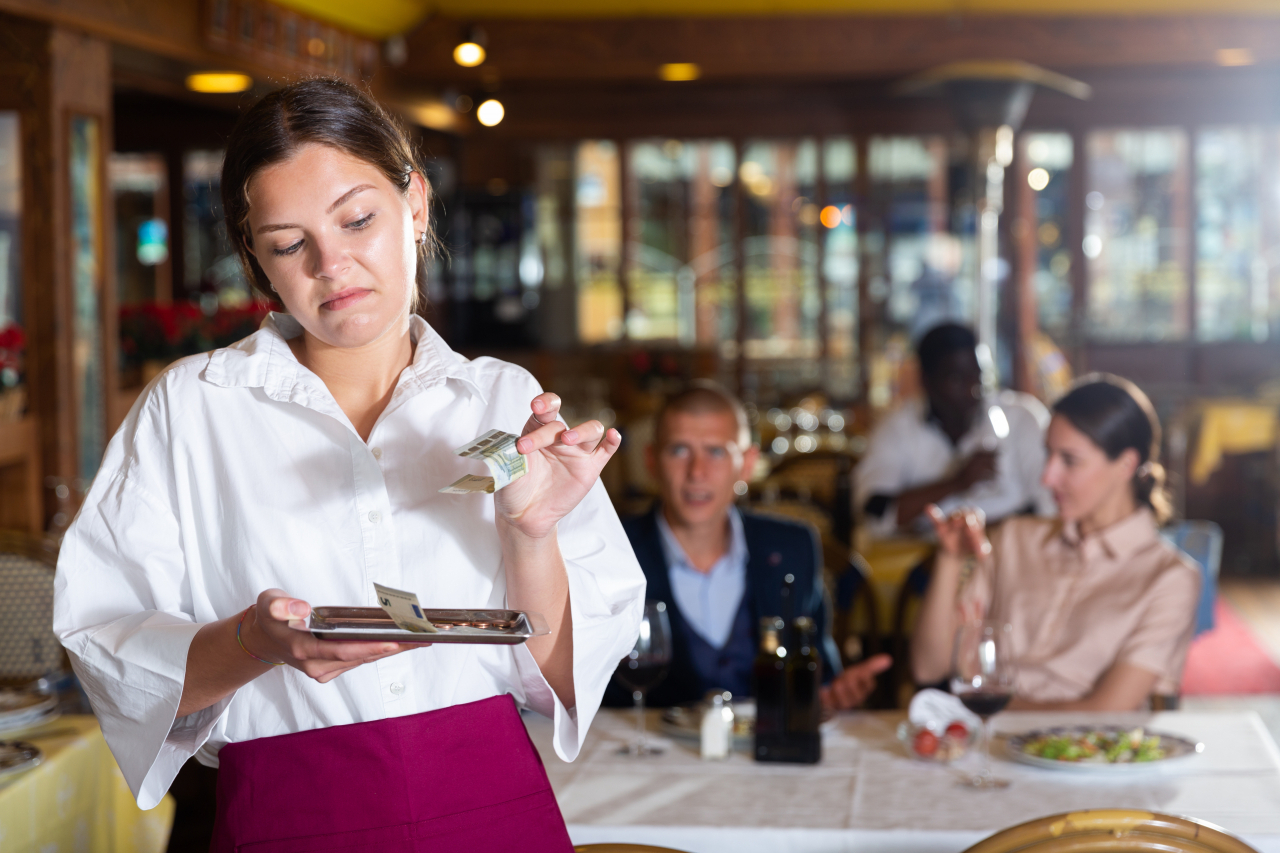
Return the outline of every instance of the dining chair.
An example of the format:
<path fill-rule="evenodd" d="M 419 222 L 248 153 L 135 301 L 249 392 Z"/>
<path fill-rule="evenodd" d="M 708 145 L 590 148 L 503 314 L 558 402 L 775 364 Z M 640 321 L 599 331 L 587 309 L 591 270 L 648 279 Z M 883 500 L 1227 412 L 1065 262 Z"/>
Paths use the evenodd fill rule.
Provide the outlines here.
<path fill-rule="evenodd" d="M 1036 819 L 1001 831 L 968 848 L 964 853 L 1106 853 L 1257 853 L 1255 849 L 1216 826 L 1196 820 L 1131 809 L 1107 809 L 1063 813 Z"/>
<path fill-rule="evenodd" d="M 0 682 L 19 682 L 28 681 L 67 667 L 66 654 L 52 629 L 54 573 L 57 559 L 57 547 L 50 542 L 21 531 L 0 531 L 0 621 Z"/>
<path fill-rule="evenodd" d="M 672 848 L 626 843 L 600 843 L 598 844 L 581 845 L 574 848 L 575 853 L 683 853 Z"/>
<path fill-rule="evenodd" d="M 1202 520 L 1187 520 L 1173 524 L 1161 531 L 1162 538 L 1194 560 L 1202 572 L 1202 588 L 1196 611 L 1196 636 L 1214 628 L 1214 610 L 1217 594 L 1217 586 L 1224 540 L 1223 530 L 1216 522 Z"/>

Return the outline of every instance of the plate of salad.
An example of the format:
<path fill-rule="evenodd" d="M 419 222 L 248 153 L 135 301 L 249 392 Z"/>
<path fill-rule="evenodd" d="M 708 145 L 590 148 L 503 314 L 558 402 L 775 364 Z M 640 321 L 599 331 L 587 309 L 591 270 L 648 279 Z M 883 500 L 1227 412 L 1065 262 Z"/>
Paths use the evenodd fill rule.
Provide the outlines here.
<path fill-rule="evenodd" d="M 1203 745 L 1179 736 L 1140 727 L 1110 726 L 1071 726 L 1041 729 L 1009 737 L 1007 742 L 1011 757 L 1026 764 L 1059 770 L 1118 773 L 1139 772 L 1166 766 L 1170 763 L 1189 758 L 1203 751 Z"/>

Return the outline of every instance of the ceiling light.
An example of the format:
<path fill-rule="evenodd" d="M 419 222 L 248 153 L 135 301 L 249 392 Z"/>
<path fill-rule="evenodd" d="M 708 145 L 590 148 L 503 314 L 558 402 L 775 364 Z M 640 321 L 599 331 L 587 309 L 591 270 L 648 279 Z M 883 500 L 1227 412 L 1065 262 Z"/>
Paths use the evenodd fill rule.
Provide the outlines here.
<path fill-rule="evenodd" d="M 505 110 L 502 104 L 496 99 L 489 99 L 480 104 L 476 112 L 477 119 L 483 125 L 489 127 L 497 126 L 503 119 L 505 114 Z"/>
<path fill-rule="evenodd" d="M 820 217 L 821 222 L 827 229 L 833 229 L 840 225 L 842 220 L 841 212 L 839 208 L 833 205 L 828 205 L 821 210 Z"/>
<path fill-rule="evenodd" d="M 701 75 L 701 69 L 696 63 L 668 63 L 659 66 L 659 75 L 662 80 L 672 82 L 697 80 Z"/>
<path fill-rule="evenodd" d="M 486 57 L 486 51 L 481 45 L 473 41 L 464 41 L 456 46 L 453 51 L 453 58 L 458 65 L 468 68 L 475 67 L 483 63 Z"/>
<path fill-rule="evenodd" d="M 1240 66 L 1246 66 L 1254 64 L 1254 57 L 1250 48 L 1227 48 L 1216 51 L 1216 57 L 1217 63 L 1221 66 L 1231 67 Z"/>
<path fill-rule="evenodd" d="M 186 79 L 186 86 L 190 91 L 205 93 L 238 93 L 248 90 L 253 84 L 252 78 L 244 74 L 232 72 L 209 72 L 189 75 Z"/>

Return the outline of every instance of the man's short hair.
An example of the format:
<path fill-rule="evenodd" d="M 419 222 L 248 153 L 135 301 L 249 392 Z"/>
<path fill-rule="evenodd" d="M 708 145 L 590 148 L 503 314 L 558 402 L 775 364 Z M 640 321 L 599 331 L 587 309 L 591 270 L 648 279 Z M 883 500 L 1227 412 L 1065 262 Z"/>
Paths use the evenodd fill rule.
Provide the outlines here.
<path fill-rule="evenodd" d="M 917 345 L 917 353 L 922 377 L 933 377 L 946 357 L 957 351 L 967 350 L 971 353 L 975 352 L 977 344 L 977 337 L 969 327 L 957 323 L 947 322 L 931 328 L 920 340 Z"/>
<path fill-rule="evenodd" d="M 655 445 L 660 449 L 665 443 L 665 421 L 668 414 L 677 412 L 691 414 L 728 413 L 733 416 L 738 426 L 737 442 L 740 450 L 746 450 L 751 444 L 751 432 L 745 408 L 737 398 L 718 383 L 708 380 L 694 380 L 679 391 L 666 397 L 655 418 Z"/>

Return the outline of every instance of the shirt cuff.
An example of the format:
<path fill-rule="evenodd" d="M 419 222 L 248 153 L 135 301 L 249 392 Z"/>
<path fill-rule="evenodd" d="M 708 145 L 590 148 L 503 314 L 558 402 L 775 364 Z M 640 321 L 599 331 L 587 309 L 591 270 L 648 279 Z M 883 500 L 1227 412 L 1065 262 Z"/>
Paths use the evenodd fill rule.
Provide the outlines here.
<path fill-rule="evenodd" d="M 201 748 L 227 710 L 234 694 L 209 707 L 177 720 L 176 715 L 184 687 L 187 655 L 191 642 L 203 625 L 164 612 L 146 611 L 100 627 L 78 650 L 69 649 L 73 667 L 88 695 L 106 741 L 141 809 L 147 810 L 159 804 L 183 764 Z"/>

